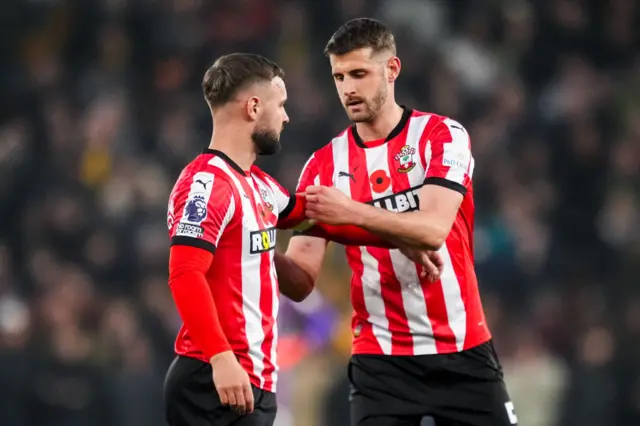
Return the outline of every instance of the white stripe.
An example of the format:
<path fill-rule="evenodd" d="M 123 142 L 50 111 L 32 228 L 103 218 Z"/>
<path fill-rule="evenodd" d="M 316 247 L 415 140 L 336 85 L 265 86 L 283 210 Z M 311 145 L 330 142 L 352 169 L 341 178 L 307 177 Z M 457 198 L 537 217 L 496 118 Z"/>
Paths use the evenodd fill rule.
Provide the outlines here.
<path fill-rule="evenodd" d="M 277 379 L 277 374 L 278 370 L 276 350 L 277 350 L 278 335 L 277 326 L 277 317 L 279 306 L 277 278 L 274 263 L 275 250 L 273 250 L 269 253 L 270 269 L 270 278 L 272 294 L 272 314 L 274 319 L 275 319 L 273 327 L 273 338 L 271 352 L 269 355 L 271 361 L 274 367 L 273 376 L 273 387 L 272 391 L 275 392 L 275 387 Z M 253 193 L 254 199 L 259 199 L 260 195 L 251 181 L 251 178 L 247 177 L 248 183 Z M 258 282 L 260 287 L 262 282 L 260 271 L 260 266 L 258 266 L 258 270 L 259 278 Z M 261 383 L 264 384 L 266 378 L 261 375 Z M 263 341 L 265 338 L 264 331 L 262 328 L 262 323 L 260 323 L 260 327 L 263 332 Z M 254 177 L 254 178 L 260 187 L 260 181 Z M 260 341 L 260 350 L 262 354 L 262 342 Z M 261 258 L 261 256 L 255 256 L 253 257 Z M 259 308 L 259 298 L 258 300 L 258 310 Z"/>
<path fill-rule="evenodd" d="M 427 309 L 423 291 L 417 272 L 415 263 L 402 254 L 399 250 L 390 250 L 391 259 L 395 274 L 401 286 L 403 304 L 413 341 L 414 355 L 437 353 L 435 341 L 433 337 L 433 330 L 429 319 L 427 315 Z"/>
<path fill-rule="evenodd" d="M 389 320 L 386 315 L 385 302 L 382 296 L 381 289 L 381 278 L 379 270 L 379 262 L 363 247 L 361 251 L 363 267 L 363 275 L 362 279 L 365 305 L 369 314 L 369 322 L 373 325 L 372 330 L 384 354 L 392 354 L 392 335 L 389 329 Z M 376 170 L 383 170 L 388 178 L 390 178 L 388 155 L 388 144 L 384 144 L 377 147 L 365 149 L 365 153 L 368 175 L 371 176 Z M 393 194 L 393 189 L 391 185 L 381 193 L 375 193 L 370 180 L 369 182 L 371 192 L 374 199 L 376 199 Z"/>
<path fill-rule="evenodd" d="M 225 161 L 215 156 L 209 163 L 218 167 L 229 175 L 241 195 L 242 211 L 242 238 L 241 267 L 243 310 L 245 321 L 245 332 L 249 347 L 249 355 L 253 364 L 253 373 L 260 378 L 260 387 L 264 386 L 265 381 L 262 374 L 264 370 L 264 355 L 261 347 L 265 337 L 262 325 L 262 315 L 260 309 L 260 294 L 261 290 L 260 269 L 261 256 L 251 255 L 248 245 L 250 241 L 250 229 L 259 229 L 257 219 L 254 214 L 250 199 L 244 196 L 245 192 L 242 185 L 228 166 Z"/>
<path fill-rule="evenodd" d="M 463 349 L 466 335 L 466 310 L 461 295 L 460 284 L 455 273 L 449 251 L 446 242 L 439 251 L 443 261 L 444 265 L 441 277 L 441 282 L 447 313 L 449 325 L 456 338 L 456 345 L 459 352 Z"/>
<path fill-rule="evenodd" d="M 350 180 L 348 176 L 339 176 L 339 172 L 351 173 L 349 162 L 349 151 L 350 147 L 348 141 L 348 134 L 346 131 L 344 134 L 333 139 L 331 143 L 333 159 L 334 169 L 333 182 L 335 187 L 339 189 L 349 197 L 351 197 L 350 184 Z"/>
<path fill-rule="evenodd" d="M 408 174 L 410 185 L 413 188 L 422 185 L 426 176 L 425 171 L 420 160 L 424 155 L 420 151 L 420 140 L 431 117 L 431 115 L 420 116 L 411 118 L 407 135 L 407 145 L 408 145 L 416 150 L 415 160 L 417 164 Z"/>
<path fill-rule="evenodd" d="M 456 121 L 446 118 L 443 122 L 449 129 L 452 138 L 451 142 L 444 143 L 443 161 L 443 165 L 450 166 L 445 179 L 463 184 L 472 159 L 471 152 L 469 146 L 469 136 L 466 130 Z"/>
<path fill-rule="evenodd" d="M 277 355 L 278 339 L 278 323 L 279 301 L 279 291 L 278 280 L 274 260 L 275 254 L 275 250 L 270 251 L 270 258 L 271 266 L 270 271 L 272 294 L 272 304 L 274 322 L 273 331 L 273 340 L 271 350 L 270 358 L 274 368 L 272 376 L 273 383 L 272 388 L 272 392 L 276 393 L 279 368 Z"/>
<path fill-rule="evenodd" d="M 216 239 L 215 244 L 217 246 L 222 235 L 223 231 L 230 222 L 234 215 L 235 211 L 235 198 L 232 192 L 229 205 L 227 208 L 227 211 L 224 217 L 223 222 L 221 226 Z"/>

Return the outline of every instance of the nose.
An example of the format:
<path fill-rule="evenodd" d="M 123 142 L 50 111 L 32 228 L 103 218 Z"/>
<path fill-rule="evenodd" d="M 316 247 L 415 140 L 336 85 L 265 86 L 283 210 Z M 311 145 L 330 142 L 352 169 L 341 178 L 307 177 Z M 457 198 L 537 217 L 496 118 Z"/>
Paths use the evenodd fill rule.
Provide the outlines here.
<path fill-rule="evenodd" d="M 285 124 L 289 123 L 289 117 L 286 111 L 284 111 L 283 120 L 283 124 Z"/>
<path fill-rule="evenodd" d="M 342 90 L 345 97 L 351 97 L 355 96 L 356 92 L 355 88 L 355 84 L 354 80 L 347 77 L 345 77 L 342 83 Z"/>

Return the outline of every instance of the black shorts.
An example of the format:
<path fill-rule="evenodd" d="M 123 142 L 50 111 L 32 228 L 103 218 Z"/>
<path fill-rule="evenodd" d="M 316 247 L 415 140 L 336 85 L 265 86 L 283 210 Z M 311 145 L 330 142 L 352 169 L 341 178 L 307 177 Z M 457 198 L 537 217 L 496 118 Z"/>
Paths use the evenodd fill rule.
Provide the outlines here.
<path fill-rule="evenodd" d="M 436 426 L 510 426 L 518 424 L 503 379 L 502 370 L 491 341 L 460 353 L 416 356 L 354 355 L 349 363 L 348 372 L 351 388 L 351 426 L 419 426 L 424 417 L 432 417 Z"/>
<path fill-rule="evenodd" d="M 228 406 L 222 405 L 213 383 L 211 364 L 187 357 L 179 356 L 174 359 L 167 373 L 164 388 L 165 411 L 167 421 L 170 426 L 224 426 L 228 425 L 241 426 L 272 426 L 275 420 L 277 408 L 275 394 L 252 386 L 255 406 L 252 413 L 245 415 L 239 415 Z"/>

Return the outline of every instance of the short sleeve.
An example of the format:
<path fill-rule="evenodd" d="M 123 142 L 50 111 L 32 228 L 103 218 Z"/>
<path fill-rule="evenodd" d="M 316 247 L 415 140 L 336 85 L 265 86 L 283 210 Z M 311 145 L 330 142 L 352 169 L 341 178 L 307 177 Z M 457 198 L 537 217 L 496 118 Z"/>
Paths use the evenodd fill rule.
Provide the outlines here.
<path fill-rule="evenodd" d="M 465 128 L 459 123 L 447 118 L 437 125 L 427 137 L 424 152 L 426 166 L 425 184 L 437 184 L 457 191 L 465 195 L 470 186 L 474 166 L 474 162 L 471 152 L 469 135 Z"/>
<path fill-rule="evenodd" d="M 170 226 L 171 245 L 186 245 L 205 249 L 213 253 L 223 232 L 235 213 L 235 201 L 232 187 L 226 179 L 212 173 L 204 172 L 199 172 L 194 174 L 190 182 L 184 182 L 185 190 L 176 192 L 170 203 L 170 208 L 177 213 L 173 222 Z"/>
<path fill-rule="evenodd" d="M 317 162 L 315 152 L 307 161 L 304 166 L 301 172 L 298 182 L 296 190 L 298 192 L 304 192 L 308 186 L 315 185 L 319 185 L 319 168 Z"/>

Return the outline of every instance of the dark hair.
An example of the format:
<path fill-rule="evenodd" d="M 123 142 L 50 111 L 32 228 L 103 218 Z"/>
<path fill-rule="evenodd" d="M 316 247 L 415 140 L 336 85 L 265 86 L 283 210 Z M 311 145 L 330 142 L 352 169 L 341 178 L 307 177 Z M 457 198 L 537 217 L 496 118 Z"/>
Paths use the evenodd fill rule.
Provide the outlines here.
<path fill-rule="evenodd" d="M 274 62 L 260 55 L 245 53 L 233 53 L 219 57 L 215 62 L 206 72 L 203 78 L 202 85 L 204 96 L 211 108 L 222 106 L 228 102 L 243 88 L 257 82 L 268 82 L 277 77 L 284 78 L 284 71 Z"/>
<path fill-rule="evenodd" d="M 395 54 L 396 52 L 396 46 L 394 37 L 389 28 L 379 21 L 371 18 L 358 18 L 349 21 L 342 25 L 332 36 L 325 47 L 324 52 L 326 56 L 333 55 L 342 55 L 361 48 L 371 48 L 376 53 L 385 50 L 389 50 Z"/>

